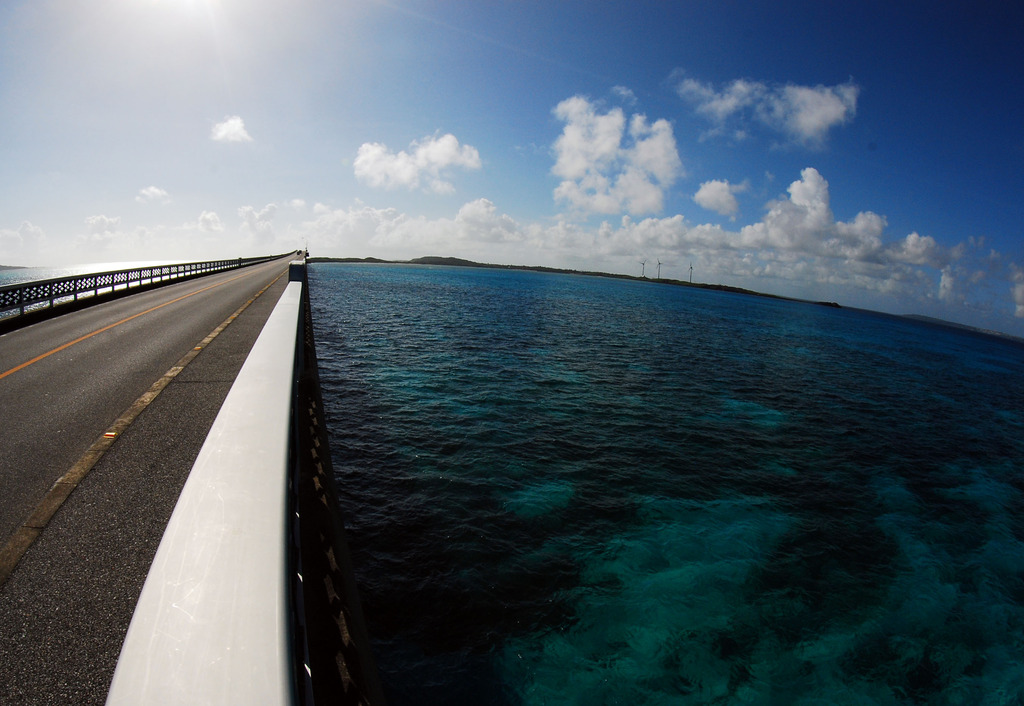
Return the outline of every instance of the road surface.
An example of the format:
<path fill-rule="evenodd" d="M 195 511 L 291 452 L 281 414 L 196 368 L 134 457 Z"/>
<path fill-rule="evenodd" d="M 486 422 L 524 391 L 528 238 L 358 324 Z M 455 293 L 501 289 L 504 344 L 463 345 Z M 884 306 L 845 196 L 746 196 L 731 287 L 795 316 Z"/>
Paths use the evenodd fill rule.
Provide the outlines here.
<path fill-rule="evenodd" d="M 0 544 L 24 534 L 26 520 L 54 497 L 54 484 L 89 457 L 88 471 L 31 544 L 0 589 L 0 704 L 102 704 L 141 586 L 180 489 L 233 380 L 287 282 L 288 258 L 178 283 L 91 307 L 0 336 Z M 167 386 L 151 401 L 146 398 L 156 382 Z M 231 323 L 210 341 L 207 337 L 227 321 Z"/>

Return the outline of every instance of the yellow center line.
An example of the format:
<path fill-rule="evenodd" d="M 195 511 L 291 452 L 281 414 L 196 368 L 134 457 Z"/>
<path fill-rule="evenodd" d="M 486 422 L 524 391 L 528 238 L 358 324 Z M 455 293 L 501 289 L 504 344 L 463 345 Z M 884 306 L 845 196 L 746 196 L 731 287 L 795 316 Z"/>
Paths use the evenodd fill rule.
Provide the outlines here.
<path fill-rule="evenodd" d="M 0 374 L 0 380 L 54 354 L 62 351 L 76 344 L 135 319 L 169 305 L 183 300 L 195 295 L 226 284 L 246 276 L 246 273 L 204 288 L 163 303 L 144 311 L 98 329 L 76 339 L 61 345 L 51 350 L 12 368 Z"/>

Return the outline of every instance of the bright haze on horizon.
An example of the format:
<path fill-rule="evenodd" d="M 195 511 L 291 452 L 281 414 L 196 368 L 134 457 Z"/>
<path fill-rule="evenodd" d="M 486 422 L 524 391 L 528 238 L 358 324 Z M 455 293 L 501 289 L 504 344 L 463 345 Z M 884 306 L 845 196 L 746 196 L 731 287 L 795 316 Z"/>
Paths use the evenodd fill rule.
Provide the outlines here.
<path fill-rule="evenodd" d="M 1024 5 L 1006 2 L 729 3 L 713 2 L 330 2 L 322 0 L 9 0 L 0 9 L 0 264 L 50 266 L 124 260 L 192 260 L 283 252 L 307 245 L 313 255 L 401 259 L 437 254 L 494 263 L 553 266 L 640 275 L 642 262 L 661 262 L 662 277 L 694 280 L 899 313 L 919 313 L 1024 336 Z"/>

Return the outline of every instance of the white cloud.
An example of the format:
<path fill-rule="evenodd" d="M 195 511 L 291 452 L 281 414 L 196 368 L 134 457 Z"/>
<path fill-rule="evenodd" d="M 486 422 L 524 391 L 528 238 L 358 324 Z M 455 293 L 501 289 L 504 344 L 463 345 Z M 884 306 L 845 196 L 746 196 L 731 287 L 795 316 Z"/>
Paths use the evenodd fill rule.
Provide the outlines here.
<path fill-rule="evenodd" d="M 590 172 L 600 171 L 614 162 L 619 155 L 625 122 L 625 117 L 621 109 L 616 108 L 602 115 L 597 114 L 595 107 L 585 98 L 578 96 L 560 102 L 554 111 L 555 115 L 567 124 L 554 145 L 557 160 L 552 172 L 558 176 L 574 180 L 584 179 Z"/>
<path fill-rule="evenodd" d="M 316 220 L 303 224 L 302 235 L 318 248 L 361 246 L 370 254 L 408 258 L 429 249 L 434 254 L 458 254 L 475 248 L 496 257 L 491 245 L 507 247 L 508 262 L 530 264 L 539 259 L 556 262 L 579 258 L 580 251 L 595 259 L 634 258 L 648 254 L 666 260 L 674 255 L 700 256 L 722 271 L 757 275 L 827 278 L 861 282 L 859 286 L 880 290 L 894 285 L 887 280 L 911 280 L 911 272 L 942 260 L 928 255 L 930 239 L 915 235 L 886 245 L 883 240 L 886 219 L 869 211 L 859 213 L 850 221 L 837 221 L 830 210 L 828 182 L 814 169 L 808 168 L 789 186 L 788 196 L 770 202 L 761 221 L 735 231 L 710 224 L 690 224 L 682 215 L 636 220 L 624 215 L 618 227 L 606 222 L 594 229 L 563 220 L 553 225 L 521 224 L 499 210 L 491 200 L 479 199 L 464 204 L 453 217 L 432 219 L 410 216 L 395 209 L 376 209 L 360 203 L 349 209 L 332 209 L 318 205 Z M 248 216 L 255 219 L 256 212 L 250 209 Z"/>
<path fill-rule="evenodd" d="M 551 173 L 564 179 L 554 191 L 555 198 L 582 213 L 653 213 L 661 210 L 665 191 L 683 171 L 672 128 L 666 120 L 660 119 L 650 124 L 644 115 L 636 114 L 631 117 L 627 128 L 625 113 L 617 107 L 601 114 L 595 105 L 581 95 L 560 102 L 552 112 L 567 124 L 554 144 L 555 162 Z"/>
<path fill-rule="evenodd" d="M 585 230 L 574 241 L 575 248 L 588 247 L 594 255 L 629 263 L 640 257 L 658 257 L 667 263 L 680 255 L 697 260 L 705 277 L 712 273 L 753 288 L 764 288 L 763 278 L 775 279 L 777 288 L 788 289 L 796 296 L 815 286 L 839 287 L 903 297 L 964 301 L 963 279 L 949 265 L 958 255 L 959 249 L 944 249 L 930 237 L 913 233 L 898 241 L 885 241 L 886 218 L 866 210 L 847 221 L 836 220 L 830 206 L 829 184 L 814 168 L 808 168 L 789 186 L 787 196 L 769 202 L 762 220 L 733 231 L 711 224 L 692 225 L 679 215 L 635 221 L 625 216 L 618 228 L 604 222 L 589 241 Z M 707 204 L 728 205 L 723 180 L 720 185 L 704 189 Z"/>
<path fill-rule="evenodd" d="M 1011 290 L 1013 301 L 1015 305 L 1015 317 L 1024 318 L 1024 268 L 1019 267 L 1015 264 L 1011 264 L 1012 279 L 1013 283 Z"/>
<path fill-rule="evenodd" d="M 882 234 L 886 224 L 884 218 L 871 212 L 860 212 L 851 222 L 835 222 L 829 203 L 830 199 L 827 181 L 812 167 L 801 171 L 801 179 L 792 183 L 788 188 L 789 198 L 770 201 L 767 212 L 761 222 L 743 227 L 740 232 L 742 241 L 746 247 L 804 253 L 816 256 L 856 260 L 868 262 L 878 261 L 882 252 Z"/>
<path fill-rule="evenodd" d="M 120 225 L 120 217 L 110 217 L 103 215 L 89 216 L 85 220 L 90 235 L 98 235 L 116 232 Z"/>
<path fill-rule="evenodd" d="M 942 269 L 939 284 L 938 298 L 945 301 L 963 300 L 959 290 L 958 284 L 951 268 L 948 266 Z"/>
<path fill-rule="evenodd" d="M 831 128 L 849 122 L 855 116 L 859 87 L 851 83 L 829 87 L 820 85 L 813 87 L 788 85 L 772 93 L 769 100 L 759 106 L 764 113 L 762 119 L 787 133 L 796 140 L 813 145 L 821 145 Z"/>
<path fill-rule="evenodd" d="M 104 259 L 132 259 L 129 253 L 145 252 L 151 245 L 153 230 L 140 226 L 131 229 L 123 227 L 120 217 L 111 217 L 104 215 L 96 215 L 85 218 L 86 231 L 76 235 L 72 248 L 61 253 L 61 257 L 67 261 L 76 261 L 83 262 L 96 261 L 100 256 Z"/>
<path fill-rule="evenodd" d="M 5 256 L 11 254 L 19 254 L 22 249 L 24 242 L 22 235 L 18 230 L 4 229 L 0 229 L 0 253 L 3 253 Z"/>
<path fill-rule="evenodd" d="M 693 199 L 697 204 L 706 209 L 711 210 L 735 220 L 739 207 L 735 194 L 744 192 L 748 187 L 746 183 L 737 185 L 730 184 L 728 180 L 711 180 L 701 184 Z"/>
<path fill-rule="evenodd" d="M 139 203 L 147 203 L 156 202 L 166 204 L 171 202 L 170 196 L 166 190 L 155 186 L 150 186 L 139 190 L 134 200 Z"/>
<path fill-rule="evenodd" d="M 289 239 L 308 242 L 311 250 L 319 254 L 333 255 L 339 253 L 362 257 L 369 256 L 393 259 L 408 259 L 424 255 L 441 255 L 461 257 L 482 261 L 517 263 L 522 262 L 525 254 L 532 264 L 556 264 L 549 258 L 555 249 L 532 239 L 537 227 L 521 225 L 508 215 L 501 212 L 489 199 L 478 199 L 463 204 L 453 216 L 434 218 L 410 215 L 393 208 L 375 208 L 359 202 L 348 208 L 328 209 L 289 232 Z"/>
<path fill-rule="evenodd" d="M 683 215 L 635 218 L 625 214 L 596 225 L 562 217 L 555 222 L 519 222 L 488 199 L 470 200 L 446 217 L 414 216 L 394 208 L 376 208 L 360 203 L 339 210 L 320 203 L 308 211 L 312 218 L 297 225 L 281 225 L 281 242 L 308 242 L 312 252 L 324 255 L 408 259 L 424 255 L 446 255 L 486 262 L 552 266 L 639 274 L 638 260 L 662 260 L 662 277 L 687 280 L 690 261 L 694 262 L 694 282 L 717 282 L 797 297 L 838 301 L 852 306 L 941 314 L 941 307 L 981 310 L 994 286 L 1005 281 L 1004 308 L 1011 295 L 1018 316 L 1024 319 L 1024 269 L 1016 269 L 975 239 L 950 249 L 939 245 L 934 238 L 914 232 L 899 237 L 888 234 L 885 216 L 865 210 L 840 220 L 831 212 L 830 185 L 816 169 L 806 167 L 781 196 L 767 203 L 761 219 L 743 227 L 731 228 L 709 223 L 691 223 Z M 611 162 L 621 158 L 595 140 L 580 140 L 577 153 L 563 149 L 565 173 L 571 173 L 574 155 L 587 154 L 591 164 L 608 155 Z M 242 228 L 259 229 L 260 212 L 252 209 L 242 214 L 255 224 Z M 608 117 L 607 112 L 595 111 L 595 119 Z M 575 174 L 589 175 L 585 165 Z M 738 186 L 719 179 L 732 190 Z M 628 129 L 623 115 L 623 136 Z M 595 125 L 592 136 L 602 132 Z"/>
<path fill-rule="evenodd" d="M 199 216 L 196 224 L 199 231 L 206 233 L 223 232 L 225 228 L 218 215 L 214 212 L 204 210 Z"/>
<path fill-rule="evenodd" d="M 240 116 L 228 116 L 221 122 L 214 125 L 211 131 L 210 139 L 221 142 L 249 142 L 254 140 L 246 130 L 243 120 Z"/>
<path fill-rule="evenodd" d="M 709 84 L 703 84 L 693 79 L 687 78 L 678 83 L 677 90 L 680 96 L 697 104 L 697 111 L 717 122 L 722 122 L 735 113 L 743 109 L 763 101 L 768 92 L 766 84 L 741 79 L 735 80 L 718 92 Z"/>
<path fill-rule="evenodd" d="M 456 216 L 455 221 L 462 239 L 497 243 L 504 242 L 514 242 L 522 240 L 520 228 L 516 221 L 506 214 L 499 214 L 496 207 L 490 200 L 481 198 L 462 206 Z"/>
<path fill-rule="evenodd" d="M 272 222 L 278 207 L 274 204 L 268 204 L 263 209 L 257 210 L 251 206 L 245 206 L 238 209 L 238 215 L 243 221 L 244 226 L 250 231 L 259 245 L 269 244 L 274 239 L 274 232 Z"/>
<path fill-rule="evenodd" d="M 627 87 L 619 85 L 612 86 L 611 93 L 624 103 L 631 106 L 637 104 L 637 99 L 633 91 Z"/>
<path fill-rule="evenodd" d="M 891 247 L 889 251 L 890 256 L 893 260 L 918 265 L 926 265 L 939 269 L 947 267 L 952 255 L 944 249 L 930 236 L 921 236 L 914 231 L 906 236 L 904 240 Z"/>
<path fill-rule="evenodd" d="M 0 257 L 6 258 L 0 264 L 13 265 L 22 265 L 27 263 L 22 258 L 34 259 L 37 254 L 41 252 L 46 243 L 45 231 L 28 221 L 24 221 L 15 229 L 0 229 Z"/>
<path fill-rule="evenodd" d="M 410 152 L 402 151 L 393 154 L 383 143 L 365 143 L 360 146 L 353 164 L 355 177 L 372 187 L 420 189 L 422 184 L 424 190 L 441 194 L 454 193 L 454 186 L 444 176 L 449 168 L 458 167 L 473 170 L 482 168 L 478 151 L 470 145 L 462 145 L 451 133 L 438 137 L 428 137 L 410 144 Z"/>
<path fill-rule="evenodd" d="M 691 78 L 682 78 L 677 85 L 677 91 L 680 96 L 695 105 L 696 110 L 715 124 L 711 134 L 723 134 L 734 117 L 743 125 L 746 119 L 752 118 L 774 130 L 783 133 L 796 142 L 812 147 L 821 146 L 832 128 L 845 124 L 854 118 L 860 87 L 851 82 L 833 86 L 800 86 L 796 85 L 772 86 L 762 82 L 738 79 L 719 89 Z M 745 136 L 747 132 L 740 127 L 734 134 Z"/>
<path fill-rule="evenodd" d="M 319 202 L 313 212 L 318 216 L 315 220 L 304 223 L 301 228 L 303 236 L 308 237 L 311 247 L 326 253 L 337 251 L 356 254 L 360 256 L 372 255 L 379 256 L 380 253 L 368 247 L 369 242 L 379 230 L 389 230 L 397 224 L 409 218 L 394 208 L 378 209 L 359 203 L 348 209 L 333 209 Z"/>

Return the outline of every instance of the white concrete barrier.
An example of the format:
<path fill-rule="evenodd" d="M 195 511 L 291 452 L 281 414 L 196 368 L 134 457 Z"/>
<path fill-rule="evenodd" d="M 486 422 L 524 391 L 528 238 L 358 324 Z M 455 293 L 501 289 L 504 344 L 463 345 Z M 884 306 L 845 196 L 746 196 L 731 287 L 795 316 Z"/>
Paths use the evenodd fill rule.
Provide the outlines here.
<path fill-rule="evenodd" d="M 302 303 L 302 282 L 290 281 L 232 386 L 189 475 L 156 554 L 126 636 L 106 704 L 211 704 L 291 704 L 295 700 L 295 679 L 290 630 L 288 551 L 288 506 L 289 446 L 297 333 Z"/>

